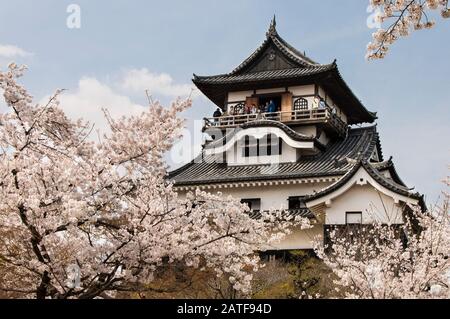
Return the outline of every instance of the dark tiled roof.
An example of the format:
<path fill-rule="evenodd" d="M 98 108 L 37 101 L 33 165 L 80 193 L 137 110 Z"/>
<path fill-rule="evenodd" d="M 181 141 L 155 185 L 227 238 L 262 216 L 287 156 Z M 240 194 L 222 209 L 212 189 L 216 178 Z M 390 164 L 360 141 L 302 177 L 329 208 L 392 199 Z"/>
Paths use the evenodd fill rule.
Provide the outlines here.
<path fill-rule="evenodd" d="M 362 128 L 350 129 L 347 138 L 333 142 L 326 147 L 325 151 L 313 157 L 305 157 L 293 163 L 281 163 L 277 165 L 260 165 L 228 166 L 224 164 L 214 162 L 212 158 L 204 158 L 203 160 L 199 157 L 190 163 L 170 173 L 168 178 L 174 182 L 175 186 L 186 186 L 230 182 L 271 180 L 280 179 L 290 179 L 301 178 L 344 175 L 354 167 L 357 160 L 368 160 L 379 143 L 378 134 L 376 130 L 376 126 Z"/>
<path fill-rule="evenodd" d="M 394 192 L 405 196 L 414 198 L 418 199 L 421 195 L 418 193 L 412 193 L 412 189 L 410 189 L 404 185 L 399 184 L 392 179 L 388 178 L 383 175 L 368 162 L 363 161 L 362 164 L 371 177 L 375 179 L 378 183 L 382 185 L 388 189 Z"/>
<path fill-rule="evenodd" d="M 391 156 L 388 160 L 383 162 L 372 164 L 372 166 L 381 172 L 387 170 L 388 170 L 394 182 L 403 186 L 407 186 L 406 185 L 400 177 L 396 170 L 395 166 L 392 160 Z"/>
<path fill-rule="evenodd" d="M 321 74 L 336 68 L 336 66 L 333 62 L 332 64 L 312 66 L 311 67 L 295 68 L 276 70 L 272 70 L 240 74 L 225 74 L 210 76 L 200 76 L 194 75 L 194 83 L 198 85 L 205 84 L 232 84 L 246 82 L 289 79 Z"/>
<path fill-rule="evenodd" d="M 282 217 L 285 218 L 291 218 L 300 217 L 307 218 L 311 219 L 316 217 L 315 216 L 307 207 L 299 209 L 286 210 L 282 212 Z M 258 211 L 251 211 L 249 214 L 250 217 L 254 219 L 258 219 L 262 218 L 262 214 Z"/>

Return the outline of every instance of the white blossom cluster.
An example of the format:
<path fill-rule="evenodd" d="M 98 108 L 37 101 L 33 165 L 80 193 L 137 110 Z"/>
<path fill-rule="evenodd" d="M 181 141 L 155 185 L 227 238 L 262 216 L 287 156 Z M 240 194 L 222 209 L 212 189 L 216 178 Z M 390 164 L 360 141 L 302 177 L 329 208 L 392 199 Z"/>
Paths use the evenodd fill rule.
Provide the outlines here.
<path fill-rule="evenodd" d="M 433 212 L 422 213 L 418 208 L 412 209 L 405 217 L 406 224 L 402 225 L 384 225 L 377 223 L 344 232 L 335 229 L 330 232 L 330 243 L 327 247 L 317 244 L 316 250 L 318 254 L 331 269 L 337 277 L 335 281 L 337 291 L 344 293 L 347 298 L 378 299 L 410 299 L 441 298 L 448 299 L 450 295 L 450 235 L 449 200 L 448 196 L 441 207 L 436 207 Z"/>
<path fill-rule="evenodd" d="M 49 298 L 93 298 L 106 295 L 111 296 L 120 291 L 145 291 L 159 268 L 173 262 L 183 262 L 188 266 L 215 270 L 218 275 L 228 275 L 235 289 L 245 294 L 249 294 L 252 272 L 258 270 L 258 259 L 254 251 L 269 246 L 287 234 L 291 225 L 309 227 L 306 219 L 287 220 L 274 213 L 265 213 L 261 219 L 250 219 L 247 206 L 234 199 L 197 191 L 181 200 L 168 180 L 163 156 L 180 134 L 184 123 L 177 115 L 191 105 L 191 101 L 176 100 L 168 109 L 156 102 L 140 115 L 113 119 L 105 112 L 112 131 L 95 143 L 88 137 L 93 127 L 81 120 L 72 122 L 58 106 L 58 91 L 46 105 L 32 105 L 32 98 L 24 87 L 17 82 L 17 78 L 23 75 L 25 68 L 11 63 L 7 72 L 0 72 L 0 87 L 10 111 L 0 115 L 0 270 L 3 276 L 0 285 L 2 291 L 18 293 L 26 297 Z M 78 285 L 68 285 L 69 269 L 79 269 Z"/>
<path fill-rule="evenodd" d="M 379 9 L 380 13 L 376 16 L 377 22 L 388 24 L 388 26 L 380 29 L 373 33 L 373 41 L 367 45 L 367 59 L 381 59 L 385 57 L 391 45 L 401 37 L 408 36 L 412 30 L 420 30 L 426 28 L 432 28 L 436 22 L 429 18 L 427 13 L 431 10 L 440 10 L 442 18 L 450 18 L 450 10 L 448 6 L 448 0 L 369 0 L 372 8 Z"/>

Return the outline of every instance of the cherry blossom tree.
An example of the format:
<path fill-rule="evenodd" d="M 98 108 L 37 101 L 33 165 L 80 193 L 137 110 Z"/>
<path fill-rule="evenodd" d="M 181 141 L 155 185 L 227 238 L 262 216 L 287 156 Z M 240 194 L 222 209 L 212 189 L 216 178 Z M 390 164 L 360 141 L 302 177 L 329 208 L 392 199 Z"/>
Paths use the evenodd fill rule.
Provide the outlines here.
<path fill-rule="evenodd" d="M 450 231 L 449 208 L 449 194 L 441 206 L 437 206 L 432 212 L 425 213 L 416 207 L 409 208 L 403 225 L 388 225 L 375 222 L 373 225 L 356 225 L 352 228 L 331 230 L 329 234 L 330 242 L 326 245 L 317 244 L 316 252 L 330 268 L 338 278 L 334 281 L 337 286 L 336 290 L 348 298 L 380 299 L 401 298 L 450 298 Z"/>
<path fill-rule="evenodd" d="M 443 18 L 450 18 L 450 10 L 448 6 L 448 0 L 369 0 L 372 8 L 379 12 L 376 17 L 377 22 L 382 24 L 385 23 L 389 26 L 377 30 L 373 35 L 373 41 L 367 46 L 367 59 L 381 59 L 385 57 L 391 45 L 401 37 L 407 36 L 414 30 L 428 29 L 433 27 L 436 23 L 430 17 L 430 12 L 439 10 Z"/>
<path fill-rule="evenodd" d="M 178 100 L 167 108 L 154 101 L 142 115 L 112 119 L 105 110 L 111 131 L 96 142 L 89 138 L 92 128 L 87 122 L 69 120 L 58 105 L 58 90 L 46 105 L 34 105 L 28 91 L 18 83 L 26 68 L 12 64 L 6 72 L 0 72 L 0 87 L 10 111 L 0 115 L 0 258 L 0 267 L 3 271 L 0 290 L 25 297 L 46 298 L 81 298 L 112 297 L 119 291 L 146 291 L 156 271 L 167 263 L 182 262 L 191 267 L 213 270 L 220 276 L 227 276 L 234 288 L 244 294 L 248 294 L 253 273 L 259 266 L 255 250 L 270 246 L 288 233 L 291 226 L 308 227 L 306 219 L 289 220 L 282 218 L 282 212 L 263 213 L 260 219 L 249 218 L 247 206 L 232 198 L 198 191 L 181 198 L 167 179 L 164 155 L 180 135 L 184 123 L 177 115 L 191 105 L 191 100 Z"/>

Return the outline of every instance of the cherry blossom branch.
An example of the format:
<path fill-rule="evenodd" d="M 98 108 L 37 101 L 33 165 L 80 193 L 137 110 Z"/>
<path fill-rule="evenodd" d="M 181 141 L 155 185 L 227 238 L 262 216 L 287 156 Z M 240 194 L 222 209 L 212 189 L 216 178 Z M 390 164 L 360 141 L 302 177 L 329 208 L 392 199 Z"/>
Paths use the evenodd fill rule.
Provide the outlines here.
<path fill-rule="evenodd" d="M 440 10 L 443 18 L 450 18 L 450 11 L 448 8 L 448 0 L 370 0 L 370 5 L 376 10 L 378 10 L 382 13 L 376 16 L 377 22 L 382 23 L 391 19 L 395 20 L 385 29 L 382 28 L 373 33 L 373 41 L 367 45 L 367 59 L 381 59 L 385 57 L 391 45 L 401 37 L 404 37 L 410 34 L 411 30 L 420 30 L 424 28 L 428 29 L 433 27 L 435 22 L 429 19 L 427 11 L 436 10 Z"/>

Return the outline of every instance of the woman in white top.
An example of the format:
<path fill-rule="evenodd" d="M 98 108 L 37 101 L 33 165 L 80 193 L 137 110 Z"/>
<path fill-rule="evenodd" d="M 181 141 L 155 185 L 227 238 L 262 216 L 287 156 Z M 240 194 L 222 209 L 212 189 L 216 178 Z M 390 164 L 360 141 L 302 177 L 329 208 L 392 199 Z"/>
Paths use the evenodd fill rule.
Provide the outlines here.
<path fill-rule="evenodd" d="M 318 96 L 315 96 L 313 100 L 312 107 L 312 109 L 318 109 L 319 107 L 320 100 Z"/>

